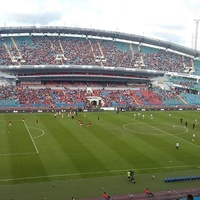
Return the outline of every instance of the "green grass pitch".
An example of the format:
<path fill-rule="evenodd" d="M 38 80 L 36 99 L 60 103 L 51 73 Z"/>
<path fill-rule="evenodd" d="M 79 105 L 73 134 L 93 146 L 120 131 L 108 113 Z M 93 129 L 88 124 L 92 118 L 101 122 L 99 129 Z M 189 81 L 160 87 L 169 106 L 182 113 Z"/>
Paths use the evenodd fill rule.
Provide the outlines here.
<path fill-rule="evenodd" d="M 0 114 L 0 199 L 41 199 L 45 197 L 48 199 L 65 199 L 73 197 L 77 198 L 94 197 L 100 197 L 105 190 L 111 195 L 126 194 L 137 192 L 143 192 L 144 188 L 148 187 L 153 191 L 181 188 L 194 187 L 200 185 L 200 181 L 188 181 L 176 183 L 164 183 L 164 178 L 176 176 L 183 176 L 200 175 L 200 127 L 198 122 L 193 130 L 193 124 L 195 119 L 200 119 L 199 111 L 159 111 L 135 112 L 122 112 L 121 113 L 105 112 L 84 112 L 78 113 L 74 120 L 68 117 L 68 112 L 63 115 L 59 115 L 55 118 L 53 113 L 24 113 Z M 128 182 L 126 174 L 128 169 L 133 169 L 135 173 L 136 184 L 132 184 Z M 83 122 L 82 128 L 78 122 L 80 118 Z M 180 144 L 179 149 L 175 148 L 177 141 Z M 196 136 L 193 140 L 192 134 L 195 132 Z M 187 120 L 189 127 L 184 127 Z M 90 120 L 91 126 L 87 127 Z M 180 121 L 181 117 L 183 120 L 182 124 Z M 11 120 L 12 125 L 8 126 Z M 155 179 L 151 179 L 154 174 Z"/>

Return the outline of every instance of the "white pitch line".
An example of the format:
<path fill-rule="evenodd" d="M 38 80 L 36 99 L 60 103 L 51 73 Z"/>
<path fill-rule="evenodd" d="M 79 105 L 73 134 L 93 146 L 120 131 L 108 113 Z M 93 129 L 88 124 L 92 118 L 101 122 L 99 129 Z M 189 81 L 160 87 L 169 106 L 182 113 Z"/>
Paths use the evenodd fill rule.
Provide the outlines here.
<path fill-rule="evenodd" d="M 145 135 L 149 133 L 146 133 L 138 131 L 132 130 L 128 128 L 125 127 L 131 124 L 132 124 L 136 125 L 133 123 L 129 123 L 124 125 L 123 124 L 123 128 L 128 131 L 137 133 L 141 134 L 145 134 Z M 180 133 L 174 135 L 180 135 L 185 133 L 188 132 L 188 129 L 184 127 L 180 126 L 176 126 L 179 127 L 183 128 L 187 131 Z M 155 134 L 157 133 L 153 134 L 151 133 L 148 135 L 161 135 L 159 134 Z M 162 134 L 166 136 L 167 135 L 169 134 Z M 165 124 L 167 123 L 163 123 L 161 124 Z M 168 124 L 166 125 L 170 125 L 172 124 Z"/>
<path fill-rule="evenodd" d="M 25 180 L 37 179 L 44 178 L 49 178 L 60 177 L 75 176 L 86 175 L 99 174 L 112 173 L 121 172 L 125 172 L 129 169 L 125 169 L 123 170 L 119 170 L 103 171 L 96 172 L 80 173 L 63 174 L 53 175 L 44 176 L 28 177 L 20 178 L 10 179 L 12 178 L 4 179 L 0 179 L 0 182 L 10 181 Z M 152 168 L 148 168 L 134 169 L 135 171 L 152 170 L 164 169 L 181 168 L 186 168 L 197 167 L 197 165 L 186 165 L 184 166 L 175 166 L 171 167 L 173 166 L 164 167 Z"/>
<path fill-rule="evenodd" d="M 27 126 L 25 122 L 24 123 L 24 124 L 28 132 L 32 142 L 34 146 L 37 153 L 39 153 L 39 152 L 33 139 Z"/>
<path fill-rule="evenodd" d="M 150 127 L 158 130 L 167 134 L 176 138 L 185 142 L 198 148 L 200 148 L 200 146 L 197 145 L 192 143 L 177 136 L 169 133 L 163 130 L 156 127 L 150 125 L 146 123 L 142 122 L 138 120 L 134 120 L 142 124 L 144 124 Z M 121 115 L 130 119 L 132 119 L 132 118 L 122 114 Z"/>
<path fill-rule="evenodd" d="M 177 194 L 181 197 L 182 197 L 182 195 L 174 190 L 172 190 L 173 192 Z"/>
<path fill-rule="evenodd" d="M 37 153 L 35 152 L 30 152 L 28 153 L 20 153 L 6 154 L 0 154 L 0 157 L 7 156 L 12 156 L 25 155 L 32 155 Z"/>
<path fill-rule="evenodd" d="M 33 129 L 41 131 L 43 133 L 41 135 L 33 137 L 33 139 L 36 139 L 43 136 L 45 134 L 44 130 L 37 128 L 33 127 L 29 127 L 29 129 Z"/>

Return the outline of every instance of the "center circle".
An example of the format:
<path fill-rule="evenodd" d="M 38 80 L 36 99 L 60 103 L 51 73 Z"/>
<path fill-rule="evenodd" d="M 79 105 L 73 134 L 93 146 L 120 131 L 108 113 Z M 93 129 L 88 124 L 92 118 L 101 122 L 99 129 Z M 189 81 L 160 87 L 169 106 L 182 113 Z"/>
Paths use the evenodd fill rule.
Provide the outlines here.
<path fill-rule="evenodd" d="M 180 135 L 185 133 L 189 131 L 188 130 L 186 127 L 178 125 L 163 123 L 159 123 L 151 125 L 152 124 L 148 124 L 137 122 L 133 123 L 130 123 L 123 125 L 123 128 L 128 131 L 131 132 L 138 134 L 156 135 Z"/>

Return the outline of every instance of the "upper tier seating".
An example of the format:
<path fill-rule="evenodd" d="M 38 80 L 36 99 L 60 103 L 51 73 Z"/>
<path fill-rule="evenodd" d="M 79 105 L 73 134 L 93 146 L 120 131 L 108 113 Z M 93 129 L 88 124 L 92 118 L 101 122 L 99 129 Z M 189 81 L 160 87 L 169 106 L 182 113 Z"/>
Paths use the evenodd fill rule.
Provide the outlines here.
<path fill-rule="evenodd" d="M 185 67 L 189 67 L 192 68 L 191 58 L 173 53 L 169 51 L 164 50 L 131 43 L 126 43 L 117 41 L 94 39 L 81 37 L 53 36 L 14 36 L 12 37 L 9 36 L 0 38 L 0 65 L 45 65 L 50 64 L 61 65 L 65 64 L 82 65 L 91 65 L 123 67 L 132 68 L 148 69 L 177 72 L 184 72 Z M 195 59 L 194 64 L 195 73 L 200 75 L 199 69 L 200 63 Z"/>

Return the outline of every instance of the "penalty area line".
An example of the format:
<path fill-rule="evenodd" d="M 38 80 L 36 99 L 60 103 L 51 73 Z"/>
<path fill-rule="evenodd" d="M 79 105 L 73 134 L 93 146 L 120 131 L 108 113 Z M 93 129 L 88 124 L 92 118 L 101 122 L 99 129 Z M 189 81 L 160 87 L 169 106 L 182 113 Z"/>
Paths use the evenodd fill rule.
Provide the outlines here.
<path fill-rule="evenodd" d="M 28 128 L 25 122 L 24 123 L 24 124 L 30 137 L 33 144 L 37 153 L 39 153 L 39 152 L 36 145 L 34 141 Z"/>

